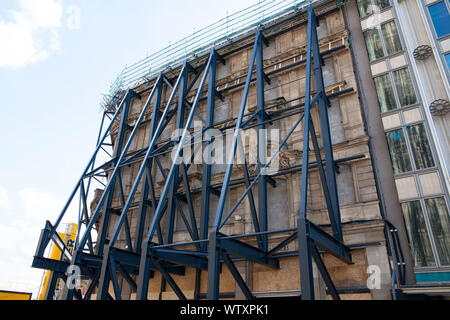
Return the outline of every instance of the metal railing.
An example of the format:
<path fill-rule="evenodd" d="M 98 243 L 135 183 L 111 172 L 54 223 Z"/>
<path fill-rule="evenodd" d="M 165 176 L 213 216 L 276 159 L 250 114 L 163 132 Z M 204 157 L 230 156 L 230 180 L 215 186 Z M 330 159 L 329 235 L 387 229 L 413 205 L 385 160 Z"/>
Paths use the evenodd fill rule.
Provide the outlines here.
<path fill-rule="evenodd" d="M 258 3 L 240 11 L 230 15 L 196 32 L 185 38 L 171 44 L 165 48 L 131 65 L 125 67 L 110 87 L 109 94 L 106 94 L 101 104 L 104 109 L 108 110 L 116 99 L 115 98 L 118 93 L 130 87 L 134 87 L 149 80 L 168 67 L 175 68 L 186 59 L 193 59 L 204 54 L 213 45 L 217 48 L 232 42 L 256 26 L 266 24 L 285 15 L 288 15 L 299 10 L 306 5 L 310 3 L 317 2 L 319 0 L 263 0 Z"/>
<path fill-rule="evenodd" d="M 390 258 L 392 262 L 393 266 L 391 282 L 391 288 L 393 299 L 397 301 L 397 288 L 398 288 L 405 284 L 406 272 L 406 263 L 404 255 L 402 250 L 398 233 L 398 229 L 389 221 L 385 220 L 387 235 L 390 239 L 390 252 L 391 250 Z"/>

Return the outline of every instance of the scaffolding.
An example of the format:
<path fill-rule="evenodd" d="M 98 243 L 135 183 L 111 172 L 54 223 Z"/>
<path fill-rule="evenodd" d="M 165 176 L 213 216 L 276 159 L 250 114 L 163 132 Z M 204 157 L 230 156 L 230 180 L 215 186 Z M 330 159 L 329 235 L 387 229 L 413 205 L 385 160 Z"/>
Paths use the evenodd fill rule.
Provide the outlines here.
<path fill-rule="evenodd" d="M 326 93 L 322 72 L 323 56 L 343 48 L 337 45 L 321 51 L 316 28 L 319 21 L 311 4 L 305 10 L 298 9 L 290 19 L 298 19 L 298 24 L 307 24 L 307 46 L 303 57 L 269 73 L 263 62 L 263 51 L 271 39 L 260 25 L 253 29 L 252 55 L 244 81 L 233 86 L 243 86 L 243 94 L 238 116 L 220 127 L 221 132 L 232 129 L 233 138 L 223 182 L 219 185 L 211 183 L 212 165 L 207 161 L 203 164 L 201 189 L 190 187 L 188 175 L 191 164 L 182 162 L 184 146 L 193 144 L 195 138 L 188 139 L 201 100 L 206 100 L 207 109 L 201 133 L 218 126 L 214 121 L 215 103 L 229 87 L 219 90 L 216 81 L 216 64 L 226 64 L 225 55 L 219 54 L 214 44 L 198 67 L 193 67 L 187 58 L 178 69 L 175 82 L 159 70 L 156 79 L 149 80 L 151 92 L 145 102 L 138 118 L 128 123 L 132 99 L 142 99 L 141 93 L 128 88 L 107 126 L 106 121 L 112 110 L 105 110 L 95 151 L 60 215 L 53 225 L 48 220 L 42 232 L 32 267 L 52 270 L 57 278 L 67 279 L 68 266 L 78 266 L 83 276 L 90 278 L 90 286 L 83 296 L 79 290 L 65 286 L 63 299 L 89 300 L 96 289 L 98 300 L 123 299 L 118 274 L 127 282 L 139 301 L 148 299 L 149 282 L 157 270 L 179 299 L 187 297 L 171 275 L 185 275 L 185 267 L 196 268 L 195 300 L 200 298 L 200 277 L 207 270 L 207 299 L 216 300 L 221 298 L 219 289 L 221 263 L 226 266 L 247 299 L 255 299 L 254 294 L 238 271 L 236 261 L 246 260 L 275 269 L 279 268 L 280 249 L 297 240 L 302 300 L 315 299 L 313 269 L 313 260 L 332 297 L 337 300 L 341 299 L 321 256 L 324 252 L 329 253 L 348 264 L 352 263 L 351 249 L 344 245 L 336 180 L 336 165 L 362 156 L 334 160 L 328 115 L 329 99 L 354 90 L 338 88 L 332 93 Z M 275 122 L 288 117 L 296 117 L 296 122 L 270 158 L 258 157 L 256 172 L 251 174 L 247 161 L 243 159 L 243 178 L 232 180 L 235 158 L 242 146 L 240 133 L 251 128 L 263 129 Z M 296 228 L 272 230 L 268 220 L 267 186 L 277 187 L 273 176 L 301 171 L 300 212 Z M 264 88 L 271 75 L 301 64 L 306 66 L 305 95 L 296 99 L 296 105 L 273 111 L 265 105 Z M 79 231 L 73 254 L 67 253 L 64 261 L 54 261 L 44 257 L 44 252 L 51 241 L 59 243 L 56 230 L 77 194 L 79 198 Z M 309 171 L 312 167 L 318 169 L 331 227 L 331 234 L 308 219 L 308 185 Z M 276 173 L 268 173 L 269 165 L 281 151 L 299 124 L 303 124 L 302 164 Z M 254 232 L 227 236 L 222 229 L 244 199 L 249 200 Z M 108 178 L 94 209 L 90 215 L 87 201 L 92 179 Z M 137 132 L 145 123 L 150 125 L 148 147 L 136 152 L 129 152 Z M 139 169 L 126 196 L 120 170 L 132 163 L 139 163 Z M 176 213 L 180 214 L 190 238 L 187 242 L 174 242 L 174 224 Z M 176 128 L 182 130 L 182 136 L 176 141 L 161 142 L 161 134 L 172 119 L 176 119 Z M 107 140 L 115 134 L 113 159 L 99 166 L 94 165 L 99 152 L 112 144 Z M 246 189 L 229 211 L 224 208 L 230 188 L 234 185 L 243 185 Z M 163 170 L 158 156 L 171 149 L 175 157 L 168 173 Z M 252 85 L 256 85 L 257 109 L 246 114 L 249 90 Z M 136 236 L 132 239 L 128 215 L 133 207 L 138 209 Z M 310 114 L 313 108 L 318 108 L 322 149 Z M 269 249 L 268 242 L 270 234 L 290 234 L 274 247 Z M 199 228 L 193 203 L 193 193 L 201 195 L 201 207 Z M 211 230 L 209 221 L 211 195 L 219 198 Z M 155 169 L 164 177 L 164 185 L 160 194 L 156 195 Z M 266 136 L 258 129 L 258 149 L 266 147 Z M 120 232 L 126 234 L 126 249 L 116 246 Z M 167 91 L 171 94 L 166 105 L 162 104 L 163 91 Z M 113 198 L 118 196 L 122 204 L 118 207 L 112 207 Z M 256 238 L 257 246 L 250 245 L 245 239 Z M 206 147 L 212 143 L 212 137 L 201 142 Z M 160 227 L 163 216 L 167 222 L 165 231 Z M 281 108 L 293 101 L 284 101 L 276 105 Z M 181 201 L 187 204 L 188 212 L 183 212 Z M 139 202 L 133 201 L 139 190 L 140 196 Z M 186 98 L 196 91 L 191 102 Z M 257 191 L 257 206 L 252 194 Z M 146 118 L 152 106 L 151 119 Z M 118 217 L 112 225 L 111 216 Z M 109 291 L 112 283 L 114 298 Z M 403 274 L 399 265 L 399 278 Z M 112 230 L 111 236 L 107 237 L 108 230 Z M 60 244 L 64 253 L 66 248 Z"/>
<path fill-rule="evenodd" d="M 241 11 L 231 14 L 224 18 L 208 26 L 197 31 L 185 38 L 170 44 L 163 49 L 137 62 L 125 67 L 119 74 L 109 88 L 109 93 L 104 95 L 101 105 L 103 109 L 110 110 L 123 97 L 123 93 L 127 88 L 137 86 L 152 79 L 162 72 L 180 67 L 186 61 L 194 60 L 208 53 L 209 49 L 212 45 L 217 49 L 232 44 L 254 30 L 255 27 L 261 25 L 270 25 L 272 22 L 277 21 L 284 16 L 289 16 L 293 12 L 297 12 L 308 3 L 313 3 L 318 0 L 263 0 Z"/>

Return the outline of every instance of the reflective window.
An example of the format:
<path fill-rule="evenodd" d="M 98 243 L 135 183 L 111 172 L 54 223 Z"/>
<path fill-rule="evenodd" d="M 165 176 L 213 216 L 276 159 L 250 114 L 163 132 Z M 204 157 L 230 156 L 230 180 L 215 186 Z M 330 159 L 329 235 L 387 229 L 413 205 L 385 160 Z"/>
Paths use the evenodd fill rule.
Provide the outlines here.
<path fill-rule="evenodd" d="M 386 47 L 388 56 L 398 52 L 402 50 L 402 47 L 395 22 L 393 21 L 390 22 L 382 25 L 381 28 Z"/>
<path fill-rule="evenodd" d="M 450 53 L 449 53 L 445 55 L 445 59 L 447 64 L 447 66 L 449 69 L 450 71 Z"/>
<path fill-rule="evenodd" d="M 441 197 L 442 198 L 426 199 L 425 202 L 430 222 L 434 240 L 440 260 L 441 265 L 450 265 L 450 218 L 445 199 Z"/>
<path fill-rule="evenodd" d="M 374 29 L 370 29 L 364 32 L 364 35 L 368 52 L 370 61 L 373 61 L 384 56 L 382 45 L 380 37 L 378 30 L 375 27 Z"/>
<path fill-rule="evenodd" d="M 387 140 L 392 162 L 395 175 L 396 174 L 411 171 L 412 169 L 409 154 L 407 148 L 406 141 L 404 133 L 402 129 L 397 130 L 386 133 Z"/>
<path fill-rule="evenodd" d="M 407 127 L 407 129 L 415 163 L 418 170 L 427 168 L 435 166 L 430 146 L 428 140 L 424 125 L 423 123 Z"/>
<path fill-rule="evenodd" d="M 427 267 L 436 265 L 434 258 L 428 233 L 426 226 L 424 217 L 420 202 L 419 200 L 401 204 L 403 211 L 406 226 L 415 266 L 418 267 Z"/>
<path fill-rule="evenodd" d="M 371 0 L 358 0 L 358 8 L 361 19 L 362 18 L 373 13 L 372 8 Z"/>
<path fill-rule="evenodd" d="M 406 106 L 411 105 L 417 103 L 417 100 L 411 78 L 409 72 L 407 68 L 396 71 L 394 73 L 393 71 L 394 79 L 401 106 Z"/>
<path fill-rule="evenodd" d="M 381 109 L 382 112 L 386 112 L 397 108 L 396 106 L 395 97 L 391 82 L 389 75 L 384 75 L 374 79 L 377 91 L 377 93 Z"/>
<path fill-rule="evenodd" d="M 370 0 L 358 0 L 357 2 L 358 6 L 358 10 L 361 18 L 364 18 L 365 16 L 373 14 L 375 12 L 390 6 L 390 1 L 388 0 L 374 0 L 373 2 Z M 375 9 L 378 7 L 378 10 Z"/>
<path fill-rule="evenodd" d="M 377 6 L 381 9 L 383 9 L 390 6 L 390 0 L 375 0 L 374 3 Z"/>
<path fill-rule="evenodd" d="M 450 17 L 448 9 L 446 3 L 442 1 L 428 7 L 429 13 L 435 29 L 438 38 L 442 37 L 450 33 Z"/>

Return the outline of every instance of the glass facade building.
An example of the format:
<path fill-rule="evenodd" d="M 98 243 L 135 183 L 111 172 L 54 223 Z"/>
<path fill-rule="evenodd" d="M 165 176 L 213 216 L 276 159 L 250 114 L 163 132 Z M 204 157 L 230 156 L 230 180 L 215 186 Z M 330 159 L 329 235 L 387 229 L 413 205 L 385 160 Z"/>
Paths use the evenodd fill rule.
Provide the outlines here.
<path fill-rule="evenodd" d="M 427 106 L 419 88 L 425 87 L 411 66 L 410 60 L 414 58 L 407 46 L 410 34 L 401 29 L 402 24 L 398 19 L 405 19 L 405 13 L 399 14 L 396 9 L 397 2 L 370 0 L 357 0 L 358 8 L 375 86 L 379 102 L 384 129 L 394 172 L 394 177 L 403 213 L 415 269 L 417 281 L 421 280 L 420 273 L 437 273 L 433 281 L 447 280 L 450 270 L 450 223 L 448 190 L 443 167 L 435 146 L 441 142 L 432 135 L 430 125 L 434 125 L 426 112 Z M 428 1 L 423 3 L 429 18 L 429 23 L 433 28 L 436 41 L 445 40 L 450 33 L 450 21 L 448 0 L 442 1 Z M 447 69 L 450 61 L 450 54 L 440 45 L 440 54 Z"/>

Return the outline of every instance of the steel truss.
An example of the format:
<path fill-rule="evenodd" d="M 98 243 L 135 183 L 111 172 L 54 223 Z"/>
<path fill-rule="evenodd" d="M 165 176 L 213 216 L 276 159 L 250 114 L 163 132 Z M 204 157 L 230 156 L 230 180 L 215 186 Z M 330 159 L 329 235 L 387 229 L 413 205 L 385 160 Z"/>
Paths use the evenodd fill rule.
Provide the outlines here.
<path fill-rule="evenodd" d="M 195 69 L 186 61 L 182 67 L 176 82 L 172 83 L 162 72 L 154 82 L 151 91 L 138 118 L 131 127 L 128 122 L 132 99 L 142 99 L 139 94 L 129 88 L 113 116 L 108 110 L 104 116 L 95 152 L 55 224 L 48 222 L 42 232 L 32 267 L 53 270 L 53 278 L 46 298 L 52 299 L 57 278 L 66 279 L 69 265 L 79 266 L 82 275 L 90 279 L 91 283 L 84 297 L 77 289 L 65 287 L 63 299 L 89 299 L 97 287 L 97 300 L 113 299 L 108 290 L 112 283 L 114 299 L 121 300 L 122 294 L 118 274 L 127 282 L 138 300 L 145 300 L 154 271 L 160 272 L 163 278 L 162 287 L 169 285 L 180 299 L 187 299 L 171 275 L 184 275 L 186 267 L 196 268 L 195 299 L 200 297 L 199 289 L 202 272 L 207 270 L 207 299 L 220 299 L 219 284 L 222 263 L 227 267 L 247 299 L 256 298 L 236 268 L 236 259 L 249 261 L 279 269 L 278 251 L 293 241 L 298 241 L 299 267 L 302 299 L 314 299 L 313 266 L 314 261 L 332 297 L 339 300 L 339 295 L 328 273 L 321 254 L 327 252 L 351 264 L 350 248 L 344 246 L 336 181 L 336 165 L 347 159 L 334 160 L 327 111 L 329 103 L 325 90 L 322 72 L 322 55 L 319 48 L 316 26 L 318 22 L 313 8 L 309 5 L 306 69 L 306 84 L 304 102 L 286 109 L 290 113 L 271 112 L 265 107 L 264 92 L 265 81 L 270 83 L 270 77 L 264 72 L 263 51 L 268 42 L 261 29 L 257 29 L 239 112 L 234 129 L 233 141 L 222 185 L 212 185 L 212 166 L 209 161 L 203 163 L 202 189 L 195 189 L 190 186 L 188 174 L 191 165 L 176 160 L 183 158 L 183 147 L 194 142 L 187 138 L 203 94 L 206 90 L 207 110 L 201 134 L 214 126 L 215 100 L 224 98 L 216 89 L 216 64 L 226 62 L 212 47 L 203 67 Z M 303 120 L 304 128 L 302 166 L 280 172 L 284 174 L 301 170 L 300 211 L 297 228 L 269 231 L 267 197 L 267 184 L 276 185 L 272 175 L 265 171 Z M 258 156 L 257 174 L 252 176 L 244 159 L 243 179 L 231 180 L 237 149 L 242 147 L 239 133 L 250 128 L 262 129 L 288 116 L 299 118 L 270 159 Z M 332 235 L 311 222 L 307 217 L 308 177 L 310 168 L 318 168 L 331 226 Z M 79 223 L 84 226 L 84 232 L 80 232 L 72 255 L 55 232 L 77 193 L 80 197 Z M 245 198 L 249 201 L 255 233 L 229 236 L 221 232 L 224 226 Z M 152 105 L 148 147 L 130 154 L 130 146 L 149 113 Z M 87 200 L 91 179 L 108 178 L 95 210 L 89 216 Z M 121 173 L 123 167 L 137 162 L 141 165 L 129 193 L 125 195 Z M 174 224 L 177 213 L 181 217 L 192 241 L 174 244 Z M 184 130 L 179 141 L 160 142 L 161 134 L 172 119 L 176 119 L 176 128 Z M 239 184 L 246 185 L 246 190 L 229 212 L 225 211 L 225 203 L 230 187 Z M 115 134 L 113 159 L 102 166 L 95 167 L 96 157 L 100 151 L 113 146 L 105 141 Z M 256 82 L 257 98 L 257 109 L 248 120 L 244 121 L 248 95 L 252 82 Z M 65 251 L 62 261 L 48 260 L 43 254 L 51 240 Z M 163 169 L 158 156 L 171 149 L 176 151 L 176 158 L 167 174 Z M 322 149 L 320 149 L 310 112 L 316 106 L 319 112 Z M 269 234 L 291 232 L 289 236 L 273 248 L 269 249 Z M 135 236 L 133 242 L 128 217 L 131 208 L 138 208 Z M 212 196 L 220 197 L 212 227 L 209 228 L 210 200 Z M 201 193 L 200 223 L 198 228 L 192 195 Z M 164 176 L 164 186 L 158 197 L 155 190 L 155 171 Z M 265 148 L 267 137 L 258 129 L 258 149 Z M 125 249 L 116 246 L 119 235 L 123 230 L 127 245 Z M 167 104 L 162 105 L 163 88 L 171 92 Z M 113 199 L 118 193 L 121 206 L 112 208 Z M 243 240 L 255 236 L 258 246 L 253 246 Z M 310 141 L 317 161 L 310 161 Z M 194 99 L 191 104 L 186 97 L 196 90 Z M 202 142 L 206 148 L 214 141 L 210 138 Z M 258 199 L 257 206 L 252 193 L 257 187 Z M 180 202 L 187 203 L 188 212 L 183 212 Z M 138 190 L 140 194 L 139 202 L 133 201 Z M 110 218 L 114 215 L 118 217 L 113 226 Z M 112 121 L 104 130 L 106 117 Z M 311 90 L 314 78 L 316 91 Z M 107 234 L 112 230 L 111 238 L 107 239 Z M 165 230 L 161 230 L 164 217 Z M 199 82 L 197 89 L 192 89 Z"/>

